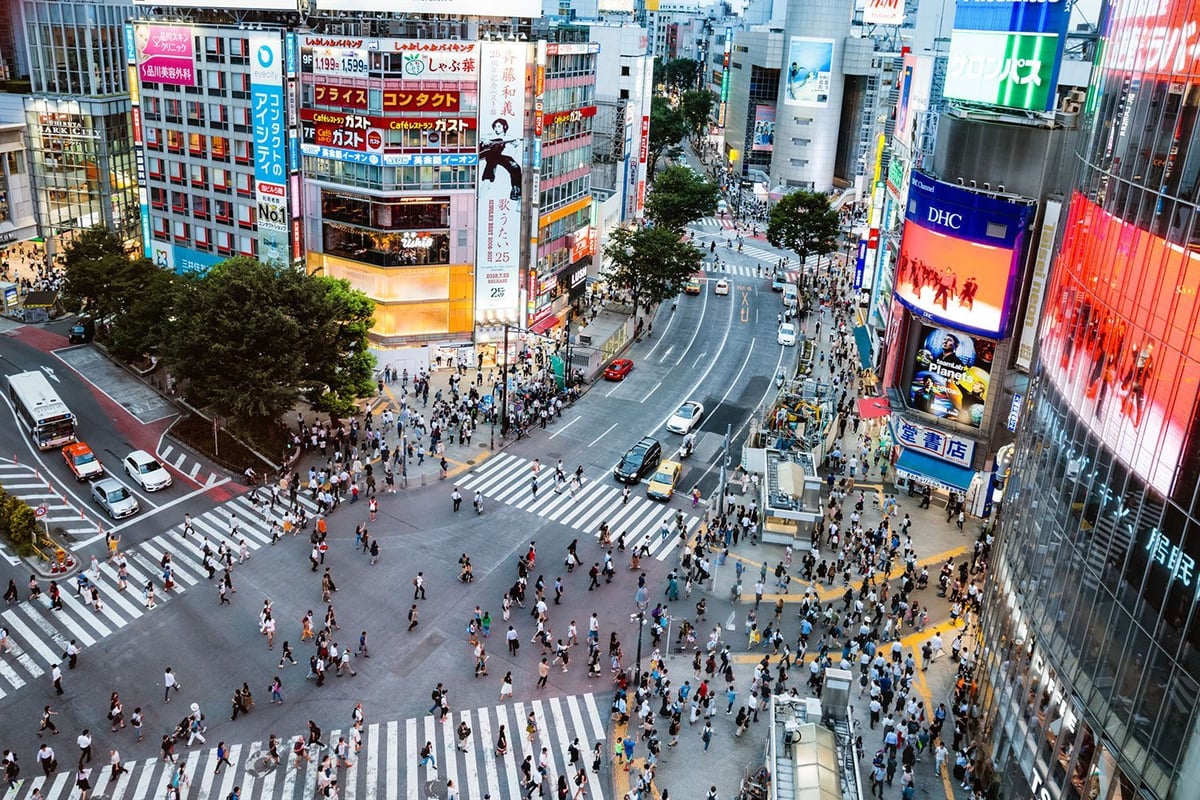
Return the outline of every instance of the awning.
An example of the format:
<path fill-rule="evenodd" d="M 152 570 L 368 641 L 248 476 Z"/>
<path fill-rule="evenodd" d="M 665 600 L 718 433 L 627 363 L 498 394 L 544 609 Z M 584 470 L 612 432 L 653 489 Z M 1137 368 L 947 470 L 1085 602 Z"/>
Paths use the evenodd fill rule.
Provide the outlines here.
<path fill-rule="evenodd" d="M 866 326 L 859 325 L 853 329 L 853 333 L 860 362 L 860 366 L 863 370 L 867 370 L 871 369 L 872 361 L 872 352 L 870 336 Z"/>
<path fill-rule="evenodd" d="M 895 471 L 898 476 L 907 478 L 917 483 L 944 490 L 964 492 L 970 487 L 975 471 L 911 449 L 903 449 L 895 465 Z"/>
<path fill-rule="evenodd" d="M 886 416 L 891 413 L 891 408 L 889 400 L 885 397 L 865 397 L 857 399 L 859 416 L 865 419 L 871 419 Z"/>
<path fill-rule="evenodd" d="M 556 315 L 551 314 L 539 320 L 530 326 L 529 331 L 534 334 L 541 334 L 550 329 L 558 325 L 560 321 Z"/>

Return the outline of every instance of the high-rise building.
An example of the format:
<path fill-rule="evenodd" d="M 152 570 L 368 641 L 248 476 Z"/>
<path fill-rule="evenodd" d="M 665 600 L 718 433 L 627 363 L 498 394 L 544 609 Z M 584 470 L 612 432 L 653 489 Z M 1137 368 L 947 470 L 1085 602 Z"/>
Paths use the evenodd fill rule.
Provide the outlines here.
<path fill-rule="evenodd" d="M 132 0 L 17 0 L 13 8 L 19 16 L 14 36 L 23 49 L 30 82 L 29 93 L 23 101 L 39 230 L 53 248 L 57 236 L 98 224 L 104 225 L 131 239 L 136 236 L 138 217 L 132 129 L 130 125 L 130 99 L 124 55 L 124 24 L 133 12 Z"/>
<path fill-rule="evenodd" d="M 1195 797 L 1200 785 L 1200 606 L 1200 461 L 1198 457 L 1200 370 L 1200 232 L 1195 211 L 1200 200 L 1200 94 L 1200 58 L 1186 33 L 1200 25 L 1200 7 L 1184 1 L 1114 0 L 1106 5 L 1077 154 L 1077 182 L 1061 208 L 1061 245 L 1046 285 L 1039 340 L 1006 491 L 989 592 L 983 604 L 980 718 L 1006 797 L 1116 800 Z"/>
<path fill-rule="evenodd" d="M 159 8 L 129 26 L 127 55 L 133 81 L 146 254 L 168 268 L 192 270 L 238 253 L 345 279 L 376 301 L 373 339 L 380 347 L 409 348 L 415 364 L 453 353 L 471 362 L 492 356 L 506 324 L 546 331 L 563 321 L 567 307 L 582 294 L 594 245 L 590 175 L 597 47 L 578 26 L 532 26 L 541 9 L 535 0 L 522 0 L 501 19 L 478 16 L 483 4 L 456 5 L 469 15 L 420 14 L 426 3 L 402 3 L 383 12 L 367 1 L 329 2 L 303 20 L 267 1 L 238 18 L 220 9 Z"/>

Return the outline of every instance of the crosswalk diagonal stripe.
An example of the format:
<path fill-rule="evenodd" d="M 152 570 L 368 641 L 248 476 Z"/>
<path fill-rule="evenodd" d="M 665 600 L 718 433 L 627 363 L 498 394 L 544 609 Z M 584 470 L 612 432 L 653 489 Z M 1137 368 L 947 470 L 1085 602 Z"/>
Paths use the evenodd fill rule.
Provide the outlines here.
<path fill-rule="evenodd" d="M 379 772 L 379 756 L 381 740 L 381 727 L 379 723 L 373 723 L 364 726 L 362 750 L 356 757 L 356 761 L 365 757 L 366 761 L 364 769 L 365 785 L 364 800 L 377 800 L 378 796 Z"/>
<path fill-rule="evenodd" d="M 67 641 L 43 620 L 36 609 L 30 603 L 24 603 L 15 607 L 14 613 L 4 615 L 9 624 L 10 632 L 15 633 L 21 641 L 30 646 L 47 665 L 58 663 L 61 659 L 59 655 L 66 647 Z M 40 629 L 42 634 L 47 635 L 54 646 L 52 648 L 38 633 L 37 635 L 26 623 L 31 623 Z"/>
<path fill-rule="evenodd" d="M 483 777 L 486 784 L 486 792 L 494 798 L 500 797 L 500 789 L 498 772 L 490 722 L 486 709 L 482 709 L 478 716 L 475 744 L 475 748 L 479 757 L 483 759 L 484 776 Z M 468 796 L 483 796 L 480 794 L 474 793 Z"/>
<path fill-rule="evenodd" d="M 394 720 L 388 722 L 386 728 L 386 748 L 385 755 L 387 764 L 394 765 L 399 765 L 400 748 L 399 733 L 399 722 Z M 385 800 L 398 800 L 398 769 L 386 769 Z"/>
<path fill-rule="evenodd" d="M 417 745 L 417 718 L 409 718 L 406 722 L 405 746 L 403 750 L 405 757 L 404 763 L 406 778 L 406 796 L 408 800 L 417 800 L 418 794 L 417 787 L 418 771 L 423 768 L 419 766 L 419 753 L 423 744 Z"/>

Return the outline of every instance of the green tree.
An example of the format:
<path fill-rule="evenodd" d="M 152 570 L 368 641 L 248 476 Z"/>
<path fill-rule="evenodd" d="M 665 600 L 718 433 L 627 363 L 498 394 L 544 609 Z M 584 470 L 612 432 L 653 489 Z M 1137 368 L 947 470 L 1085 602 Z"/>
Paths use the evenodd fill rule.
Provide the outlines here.
<path fill-rule="evenodd" d="M 113 287 L 124 299 L 112 318 L 105 337 L 105 344 L 113 355 L 125 361 L 132 361 L 142 356 L 157 351 L 169 332 L 169 321 L 174 314 L 177 277 L 172 271 L 156 266 L 145 258 L 131 260 L 114 278 Z"/>
<path fill-rule="evenodd" d="M 696 137 L 700 136 L 707 126 L 714 102 L 714 96 L 707 90 L 693 90 L 682 93 L 679 102 L 679 108 L 690 133 Z"/>
<path fill-rule="evenodd" d="M 801 190 L 785 196 L 771 209 L 765 237 L 773 246 L 795 252 L 802 266 L 811 254 L 823 255 L 835 250 L 839 228 L 839 217 L 825 194 Z"/>
<path fill-rule="evenodd" d="M 699 270 L 702 259 L 702 253 L 690 243 L 682 241 L 675 231 L 659 227 L 646 227 L 636 229 L 618 228 L 611 234 L 604 252 L 609 264 L 604 277 L 617 287 L 629 290 L 633 297 L 635 312 L 639 306 L 646 309 L 673 297 L 679 293 L 688 279 Z"/>
<path fill-rule="evenodd" d="M 678 110 L 674 108 L 666 98 L 655 95 L 652 99 L 651 107 L 649 137 L 647 150 L 648 154 L 647 174 L 649 179 L 654 176 L 658 157 L 666 151 L 681 142 L 688 131 L 682 116 Z"/>
<path fill-rule="evenodd" d="M 693 59 L 681 58 L 676 58 L 662 64 L 660 72 L 656 73 L 655 80 L 656 85 L 661 84 L 671 91 L 676 92 L 684 92 L 695 88 L 700 72 L 701 64 Z"/>
<path fill-rule="evenodd" d="M 719 190 L 715 184 L 683 166 L 673 165 L 659 173 L 652 184 L 645 203 L 647 217 L 658 227 L 666 228 L 680 235 L 687 223 L 714 214 L 719 196 Z"/>
<path fill-rule="evenodd" d="M 285 267 L 278 267 L 247 258 L 233 258 L 217 265 L 204 274 L 178 275 L 175 312 L 171 322 L 166 354 L 177 376 L 186 384 L 193 399 L 225 416 L 258 421 L 278 418 L 304 390 L 344 412 L 352 399 L 370 391 L 371 356 L 366 348 L 366 331 L 371 323 L 372 302 L 342 281 L 319 278 Z"/>
<path fill-rule="evenodd" d="M 77 310 L 84 306 L 96 317 L 101 318 L 109 316 L 119 311 L 124 300 L 121 289 L 127 282 L 125 272 L 130 262 L 120 237 L 101 224 L 81 232 L 64 250 L 64 283 L 61 295 L 66 308 Z"/>

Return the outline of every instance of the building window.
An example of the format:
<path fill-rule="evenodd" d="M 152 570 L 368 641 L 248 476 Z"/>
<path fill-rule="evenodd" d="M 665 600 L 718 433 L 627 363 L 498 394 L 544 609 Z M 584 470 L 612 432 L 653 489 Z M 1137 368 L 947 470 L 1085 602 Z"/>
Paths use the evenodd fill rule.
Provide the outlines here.
<path fill-rule="evenodd" d="M 249 133 L 251 128 L 251 109 L 248 107 L 238 107 L 233 110 L 233 124 L 235 132 Z"/>
<path fill-rule="evenodd" d="M 163 179 L 163 158 L 150 158 L 148 166 L 149 174 L 150 178 Z"/>
<path fill-rule="evenodd" d="M 171 123 L 182 124 L 182 100 L 175 98 L 166 98 L 165 105 L 165 120 Z"/>
<path fill-rule="evenodd" d="M 255 257 L 257 253 L 257 241 L 256 237 L 248 236 L 238 236 L 238 249 L 240 254 L 249 257 Z"/>
<path fill-rule="evenodd" d="M 620 73 L 622 77 L 629 77 L 631 74 L 631 70 L 629 66 L 622 66 L 621 69 L 621 73 Z"/>
<path fill-rule="evenodd" d="M 171 191 L 171 208 L 173 212 L 180 214 L 184 214 L 188 213 L 188 197 L 186 193 L 178 191 Z"/>
<path fill-rule="evenodd" d="M 232 202 L 218 199 L 214 201 L 215 217 L 218 222 L 230 223 L 232 218 L 231 216 Z"/>
<path fill-rule="evenodd" d="M 166 132 L 166 143 L 168 152 L 176 154 L 182 154 L 183 150 L 183 134 L 180 130 L 168 129 Z"/>
<path fill-rule="evenodd" d="M 167 191 L 164 187 L 152 186 L 148 188 L 152 208 L 159 210 L 165 210 L 167 202 Z"/>
<path fill-rule="evenodd" d="M 158 240 L 165 241 L 169 240 L 168 227 L 168 220 L 164 217 L 155 217 L 153 220 L 153 237 Z"/>
<path fill-rule="evenodd" d="M 198 188 L 207 188 L 208 182 L 208 168 L 200 165 L 192 165 L 190 169 L 190 178 L 192 186 Z"/>
<path fill-rule="evenodd" d="M 181 221 L 175 221 L 173 224 L 173 230 L 175 241 L 185 244 L 190 244 L 190 228 L 189 224 Z"/>
<path fill-rule="evenodd" d="M 228 194 L 231 189 L 229 170 L 218 168 L 212 169 L 213 183 L 213 190 L 220 193 Z"/>
<path fill-rule="evenodd" d="M 207 146 L 206 136 L 198 133 L 190 133 L 188 136 L 189 153 L 194 156 L 202 157 L 206 154 Z"/>
<path fill-rule="evenodd" d="M 175 161 L 177 162 L 171 162 L 169 179 L 172 184 L 184 184 L 186 179 L 185 176 L 184 163 Z"/>
<path fill-rule="evenodd" d="M 195 245 L 197 249 L 204 251 L 211 251 L 212 247 L 211 231 L 207 228 L 202 226 L 194 226 L 195 240 Z"/>
<path fill-rule="evenodd" d="M 144 130 L 145 136 L 145 144 L 147 148 L 158 150 L 162 150 L 161 133 L 160 129 L 148 125 Z"/>
<path fill-rule="evenodd" d="M 202 102 L 196 101 L 187 101 L 188 122 L 192 125 L 204 125 L 205 121 L 205 106 Z"/>
<path fill-rule="evenodd" d="M 215 234 L 218 254 L 227 255 L 231 255 L 233 251 L 233 237 L 231 233 L 227 231 L 223 231 L 217 230 Z"/>
<path fill-rule="evenodd" d="M 246 197 L 252 196 L 253 192 L 251 175 L 243 173 L 238 173 L 236 177 L 236 190 L 239 196 Z"/>
<path fill-rule="evenodd" d="M 208 220 L 210 216 L 209 207 L 209 202 L 207 198 L 200 196 L 192 195 L 192 216 L 197 219 Z"/>
<path fill-rule="evenodd" d="M 628 89 L 619 89 L 619 99 L 628 100 L 630 95 Z"/>
<path fill-rule="evenodd" d="M 228 41 L 230 58 L 229 59 L 230 63 L 240 64 L 244 64 L 248 63 L 248 55 L 249 49 L 248 40 L 244 38 L 230 38 Z"/>
<path fill-rule="evenodd" d="M 234 159 L 239 164 L 247 165 L 251 163 L 253 159 L 253 152 L 251 143 L 245 140 L 234 140 Z"/>
<path fill-rule="evenodd" d="M 234 98 L 245 99 L 249 97 L 250 87 L 250 74 L 240 73 L 231 76 L 232 95 Z"/>
<path fill-rule="evenodd" d="M 227 137 L 219 136 L 212 136 L 210 140 L 210 152 L 213 160 L 228 162 L 230 157 L 229 140 Z"/>
<path fill-rule="evenodd" d="M 253 229 L 255 222 L 255 218 L 254 209 L 248 205 L 239 205 L 237 210 L 238 226 L 244 229 Z"/>

